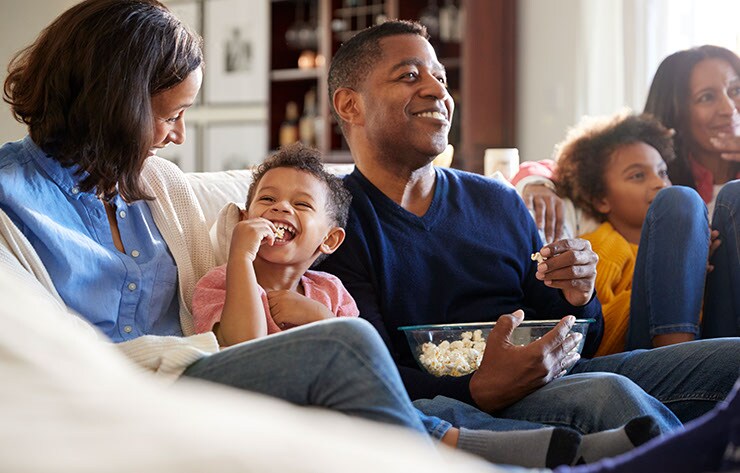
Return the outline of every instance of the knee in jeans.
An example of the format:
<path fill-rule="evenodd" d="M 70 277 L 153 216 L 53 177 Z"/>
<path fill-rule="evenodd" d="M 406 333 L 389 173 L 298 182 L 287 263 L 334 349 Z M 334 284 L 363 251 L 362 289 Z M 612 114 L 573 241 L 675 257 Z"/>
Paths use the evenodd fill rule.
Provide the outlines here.
<path fill-rule="evenodd" d="M 649 210 L 649 214 L 656 215 L 666 219 L 673 225 L 681 225 L 696 221 L 697 217 L 703 215 L 702 225 L 706 225 L 707 221 L 706 212 L 706 206 L 699 195 L 695 190 L 688 187 L 680 186 L 673 186 L 662 189 L 656 196 Z"/>
<path fill-rule="evenodd" d="M 611 373 L 602 372 L 595 376 L 590 377 L 589 382 L 589 397 L 593 399 L 608 399 L 613 396 L 620 398 L 628 398 L 636 391 L 642 391 L 642 389 L 627 377 Z"/>
<path fill-rule="evenodd" d="M 727 183 L 722 187 L 718 194 L 716 204 L 731 208 L 735 212 L 737 212 L 740 205 L 740 180 L 735 180 Z"/>
<path fill-rule="evenodd" d="M 315 325 L 326 331 L 325 335 L 329 338 L 346 343 L 346 344 L 366 353 L 371 353 L 380 349 L 384 349 L 384 345 L 379 335 L 373 326 L 368 322 L 363 319 L 355 318 L 342 318 L 331 319 L 331 321 Z"/>

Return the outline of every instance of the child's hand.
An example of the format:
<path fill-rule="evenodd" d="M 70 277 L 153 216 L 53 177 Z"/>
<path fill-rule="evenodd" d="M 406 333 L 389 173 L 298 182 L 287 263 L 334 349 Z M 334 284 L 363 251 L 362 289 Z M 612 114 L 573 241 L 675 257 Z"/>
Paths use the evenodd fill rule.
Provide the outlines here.
<path fill-rule="evenodd" d="M 719 230 L 712 230 L 710 227 L 710 241 L 708 257 L 707 264 L 707 273 L 714 271 L 714 266 L 710 262 L 713 255 L 722 242 L 719 238 Z"/>
<path fill-rule="evenodd" d="M 293 291 L 286 290 L 268 291 L 267 296 L 271 315 L 276 324 L 282 329 L 305 324 L 316 321 L 335 317 L 334 314 L 323 304 Z"/>
<path fill-rule="evenodd" d="M 256 259 L 257 254 L 262 244 L 273 245 L 275 240 L 275 225 L 266 219 L 260 217 L 241 221 L 233 229 L 230 251 L 230 256 L 243 255 L 252 262 Z"/>

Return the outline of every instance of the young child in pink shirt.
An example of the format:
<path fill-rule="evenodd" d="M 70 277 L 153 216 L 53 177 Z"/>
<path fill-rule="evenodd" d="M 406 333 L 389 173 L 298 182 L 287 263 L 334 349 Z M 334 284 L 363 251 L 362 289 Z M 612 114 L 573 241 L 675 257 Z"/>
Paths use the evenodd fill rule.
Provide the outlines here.
<path fill-rule="evenodd" d="M 255 172 L 248 193 L 245 211 L 233 204 L 222 210 L 216 227 L 220 248 L 228 252 L 227 263 L 212 270 L 199 281 L 195 289 L 193 303 L 193 315 L 197 332 L 213 330 L 223 347 L 268 335 L 292 327 L 339 316 L 357 317 L 359 312 L 355 303 L 339 279 L 330 274 L 308 269 L 318 260 L 334 252 L 343 241 L 351 196 L 340 179 L 324 170 L 317 151 L 295 144 L 283 149 L 260 165 Z"/>

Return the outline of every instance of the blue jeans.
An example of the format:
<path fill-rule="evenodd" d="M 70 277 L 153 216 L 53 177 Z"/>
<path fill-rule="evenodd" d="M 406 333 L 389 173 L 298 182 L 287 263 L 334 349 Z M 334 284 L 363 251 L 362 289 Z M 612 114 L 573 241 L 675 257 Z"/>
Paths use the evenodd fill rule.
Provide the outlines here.
<path fill-rule="evenodd" d="M 688 187 L 675 186 L 662 189 L 652 202 L 642 227 L 640 242 L 633 275 L 629 325 L 625 350 L 653 348 L 652 339 L 655 335 L 681 332 L 699 335 L 699 316 L 702 308 L 709 243 L 709 227 L 706 206 L 696 191 Z"/>
<path fill-rule="evenodd" d="M 727 338 L 689 342 L 650 350 L 638 350 L 591 359 L 581 359 L 564 378 L 554 380 L 516 403 L 491 416 L 461 402 L 438 396 L 430 400 L 417 400 L 413 404 L 427 415 L 438 417 L 459 427 L 493 430 L 523 430 L 540 427 L 544 424 L 571 427 L 585 434 L 619 427 L 638 416 L 651 415 L 655 420 L 663 434 L 680 427 L 682 422 L 687 422 L 709 411 L 730 392 L 740 370 L 740 338 Z"/>
<path fill-rule="evenodd" d="M 668 432 L 681 426 L 680 422 L 672 412 L 657 400 L 647 394 L 628 378 L 608 373 L 591 373 L 587 374 L 572 374 L 553 381 L 514 404 L 496 413 L 494 417 L 462 402 L 441 396 L 430 399 L 414 400 L 414 405 L 426 414 L 444 419 L 454 425 L 472 429 L 502 431 L 536 429 L 546 425 L 569 427 L 586 434 L 619 427 L 639 416 L 650 415 L 655 419 L 662 433 Z"/>
<path fill-rule="evenodd" d="M 581 359 L 564 378 L 567 379 L 577 373 L 609 372 L 622 375 L 630 379 L 649 395 L 666 405 L 683 423 L 696 418 L 709 411 L 730 392 L 740 370 L 740 338 L 720 338 L 722 339 L 699 340 L 646 350 L 638 350 L 590 359 Z"/>
<path fill-rule="evenodd" d="M 524 421 L 495 417 L 483 412 L 468 404 L 458 400 L 437 395 L 433 400 L 427 399 L 419 399 L 412 402 L 417 409 L 421 420 L 429 434 L 436 440 L 440 440 L 453 425 L 464 427 L 470 429 L 499 431 L 532 430 L 547 427 L 547 425 Z"/>
<path fill-rule="evenodd" d="M 740 291 L 731 288 L 740 288 L 740 279 L 736 279 L 734 287 L 731 277 L 739 278 L 740 265 L 738 255 L 738 222 L 733 222 L 740 200 L 740 184 L 736 181 L 725 186 L 717 200 L 719 207 L 714 224 L 721 234 L 722 243 L 712 261 L 720 265 L 718 272 L 706 276 L 706 264 L 708 255 L 709 233 L 706 206 L 695 190 L 686 187 L 676 186 L 661 190 L 650 207 L 643 225 L 633 278 L 629 326 L 626 342 L 626 350 L 652 348 L 652 340 L 656 335 L 680 332 L 707 338 L 738 335 L 738 311 L 733 309 L 733 300 L 740 301 Z M 701 332 L 699 318 L 706 293 L 706 299 Z"/>
<path fill-rule="evenodd" d="M 295 328 L 278 334 L 233 346 L 218 353 L 204 357 L 187 368 L 183 375 L 279 398 L 298 405 L 323 407 L 354 416 L 407 427 L 422 433 L 426 431 L 406 392 L 394 363 L 376 330 L 367 322 L 361 319 L 338 318 Z"/>
<path fill-rule="evenodd" d="M 708 276 L 704 304 L 704 320 L 702 328 L 702 337 L 711 338 L 725 336 L 740 336 L 740 179 L 725 184 L 718 195 L 712 220 L 712 227 L 719 231 L 721 244 L 711 259 L 714 269 Z"/>

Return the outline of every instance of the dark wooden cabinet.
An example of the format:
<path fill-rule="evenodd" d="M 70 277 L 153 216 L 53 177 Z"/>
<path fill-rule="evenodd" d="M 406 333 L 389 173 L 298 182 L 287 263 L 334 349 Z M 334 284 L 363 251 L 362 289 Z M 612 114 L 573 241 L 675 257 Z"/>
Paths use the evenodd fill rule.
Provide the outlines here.
<path fill-rule="evenodd" d="M 272 150 L 278 147 L 281 126 L 285 120 L 287 103 L 296 102 L 300 114 L 304 113 L 304 98 L 309 90 L 315 89 L 317 101 L 316 112 L 318 125 L 315 144 L 324 154 L 327 162 L 351 162 L 351 158 L 337 125 L 332 118 L 327 90 L 327 78 L 329 62 L 343 40 L 360 30 L 385 18 L 418 19 L 441 19 L 443 24 L 431 25 L 432 43 L 440 60 L 447 70 L 450 89 L 457 105 L 449 141 L 456 147 L 454 167 L 479 172 L 483 169 L 483 149 L 491 147 L 515 147 L 516 0 L 273 0 L 271 4 L 272 21 L 270 67 L 269 143 Z M 459 32 L 451 33 L 449 12 L 461 14 Z M 455 6 L 440 17 L 441 10 L 451 5 Z"/>

